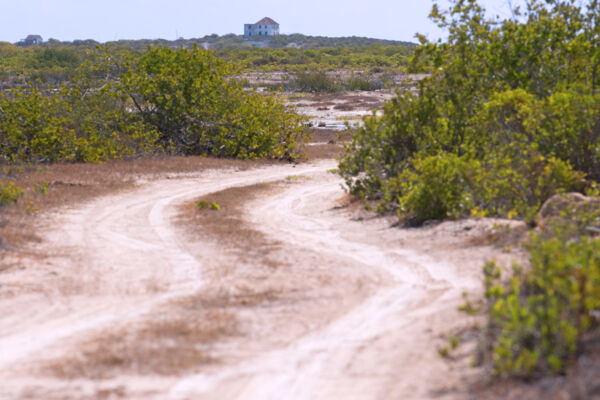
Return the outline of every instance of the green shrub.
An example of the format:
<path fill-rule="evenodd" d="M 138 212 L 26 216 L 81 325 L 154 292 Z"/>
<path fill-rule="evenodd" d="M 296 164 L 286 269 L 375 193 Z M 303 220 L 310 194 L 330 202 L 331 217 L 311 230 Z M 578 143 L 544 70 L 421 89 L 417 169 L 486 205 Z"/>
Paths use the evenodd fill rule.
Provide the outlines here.
<path fill-rule="evenodd" d="M 540 153 L 550 157 L 557 157 L 569 162 L 575 169 L 586 172 L 590 178 L 596 179 L 600 178 L 600 94 L 591 94 L 582 88 L 565 90 L 561 89 L 545 98 L 540 98 L 522 89 L 511 90 L 494 93 L 488 102 L 483 104 L 481 113 L 476 117 L 476 125 L 481 126 L 476 147 L 481 152 L 485 152 L 492 145 L 500 147 L 517 143 L 531 145 Z"/>
<path fill-rule="evenodd" d="M 494 215 L 512 218 L 525 218 L 529 224 L 535 224 L 535 216 L 545 201 L 555 194 L 560 193 L 583 190 L 585 183 L 584 179 L 585 174 L 574 170 L 568 162 L 553 157 L 547 158 L 533 150 L 516 151 L 512 149 L 483 159 L 486 173 L 479 181 L 479 187 L 475 189 L 477 196 L 476 205 L 482 210 L 486 210 L 485 215 Z"/>
<path fill-rule="evenodd" d="M 209 203 L 209 202 L 203 200 L 195 202 L 196 206 L 200 209 L 210 209 L 216 211 L 220 211 L 221 207 L 217 202 L 213 201 Z"/>
<path fill-rule="evenodd" d="M 342 88 L 339 81 L 333 77 L 329 77 L 326 73 L 321 71 L 311 72 L 300 71 L 296 74 L 291 83 L 292 88 L 297 91 L 304 92 L 326 92 L 330 93 L 340 91 Z"/>
<path fill-rule="evenodd" d="M 443 219 L 451 216 L 458 217 L 475 207 L 473 190 L 475 181 L 482 174 L 481 169 L 477 161 L 469 161 L 450 154 L 442 154 L 423 158 L 416 158 L 410 168 L 406 168 L 396 177 L 391 179 L 386 185 L 386 197 L 391 199 L 386 205 L 396 205 L 400 216 L 406 217 L 414 223 L 420 223 L 429 219 Z M 391 196 L 397 197 L 397 205 L 392 202 Z"/>
<path fill-rule="evenodd" d="M 239 71 L 211 53 L 197 48 L 176 50 L 153 46 L 140 57 L 129 56 L 124 60 L 110 53 L 109 48 L 101 48 L 82 65 L 69 85 L 45 91 L 34 88 L 16 88 L 9 92 L 0 91 L 0 163 L 34 163 L 66 161 L 87 162 L 99 162 L 111 159 L 161 152 L 243 158 L 269 158 L 294 159 L 300 155 L 309 132 L 303 126 L 304 119 L 274 97 L 246 91 L 234 76 Z"/>
<path fill-rule="evenodd" d="M 514 274 L 507 285 L 501 283 L 500 271 L 492 261 L 485 266 L 488 324 L 486 330 L 486 344 L 490 350 L 495 374 L 528 377 L 563 372 L 567 366 L 584 347 L 586 335 L 598 330 L 600 303 L 600 240 L 583 237 L 576 241 L 566 241 L 559 237 L 547 239 L 534 236 L 529 247 L 531 253 L 530 268 L 515 267 Z"/>
<path fill-rule="evenodd" d="M 64 87 L 51 93 L 43 93 L 36 89 L 13 89 L 9 94 L 0 94 L 0 162 L 13 163 L 47 163 L 63 161 L 84 162 L 96 162 L 156 151 L 156 134 L 152 128 L 147 126 L 135 115 L 125 110 L 125 102 L 110 82 L 104 84 L 103 88 L 94 91 L 92 82 L 79 81 L 71 87 Z"/>
<path fill-rule="evenodd" d="M 431 14 L 436 23 L 448 30 L 447 42 L 429 43 L 423 36 L 409 67 L 412 71 L 429 70 L 429 75 L 385 105 L 382 116 L 368 116 L 346 147 L 338 168 L 351 193 L 366 199 L 379 201 L 379 211 L 397 210 L 402 217 L 419 221 L 429 218 L 468 215 L 470 206 L 474 215 L 493 215 L 525 218 L 531 222 L 542 203 L 555 193 L 584 190 L 600 177 L 600 75 L 600 43 L 597 30 L 599 18 L 597 0 L 581 6 L 568 1 L 550 1 L 551 7 L 541 0 L 527 2 L 527 13 L 502 21 L 487 19 L 485 11 L 476 1 L 452 0 L 450 8 L 445 12 L 435 5 Z"/>
<path fill-rule="evenodd" d="M 342 86 L 343 84 L 344 89 L 352 91 L 369 91 L 380 90 L 386 87 L 389 83 L 391 79 L 379 78 L 374 76 L 354 75 L 354 74 L 343 81 Z"/>
<path fill-rule="evenodd" d="M 497 215 L 512 218 L 525 218 L 531 223 L 535 223 L 535 215 L 543 203 L 554 194 L 581 189 L 584 175 L 572 169 L 568 163 L 554 158 L 547 159 L 533 151 L 529 151 L 527 157 L 521 152 L 515 153 L 508 151 L 497 154 L 490 154 L 481 160 L 465 155 L 460 157 L 450 153 L 440 153 L 430 156 L 419 156 L 409 160 L 404 169 L 396 176 L 383 181 L 384 193 L 379 206 L 379 211 L 396 210 L 400 217 L 413 224 L 419 224 L 430 219 L 457 218 L 467 216 L 478 216 Z"/>
<path fill-rule="evenodd" d="M 5 184 L 0 182 L 0 207 L 10 205 L 16 202 L 19 198 L 23 196 L 24 194 L 23 190 L 15 185 L 14 182 L 9 182 Z"/>
<path fill-rule="evenodd" d="M 162 47 L 152 47 L 139 58 L 129 62 L 119 80 L 123 93 L 129 97 L 142 122 L 158 131 L 158 142 L 165 150 L 179 154 L 195 154 L 242 158 L 294 158 L 299 155 L 301 147 L 309 136 L 302 123 L 304 119 L 273 97 L 267 97 L 255 92 L 247 92 L 234 75 L 239 72 L 233 66 L 218 58 L 211 52 L 195 47 L 191 49 L 173 49 Z"/>

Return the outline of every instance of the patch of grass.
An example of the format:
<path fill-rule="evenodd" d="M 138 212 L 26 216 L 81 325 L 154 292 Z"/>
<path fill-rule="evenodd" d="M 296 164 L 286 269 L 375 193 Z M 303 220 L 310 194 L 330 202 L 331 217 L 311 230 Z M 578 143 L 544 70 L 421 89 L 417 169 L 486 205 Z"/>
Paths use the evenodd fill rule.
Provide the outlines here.
<path fill-rule="evenodd" d="M 222 208 L 221 207 L 217 202 L 213 201 L 209 202 L 209 201 L 202 200 L 200 201 L 195 202 L 196 206 L 200 209 L 209 209 L 213 210 L 218 211 Z"/>
<path fill-rule="evenodd" d="M 40 241 L 38 234 L 36 214 L 52 211 L 60 207 L 67 206 L 87 201 L 96 197 L 120 191 L 133 189 L 139 180 L 169 179 L 180 174 L 198 173 L 204 170 L 215 169 L 235 169 L 242 170 L 281 163 L 273 160 L 245 160 L 223 159 L 195 156 L 163 156 L 143 158 L 134 160 L 116 160 L 100 164 L 90 163 L 57 164 L 42 166 L 12 165 L 0 167 L 0 179 L 11 183 L 1 185 L 10 187 L 11 192 L 19 193 L 17 187 L 23 194 L 18 196 L 20 202 L 15 206 L 4 206 L 0 214 L 0 270 L 4 267 L 8 252 L 17 255 L 33 254 L 28 248 L 29 244 Z M 21 203 L 27 206 L 20 207 Z M 14 193 L 9 197 L 14 198 Z"/>
<path fill-rule="evenodd" d="M 170 308 L 153 320 L 131 327 L 108 330 L 93 338 L 80 342 L 77 346 L 77 355 L 53 360 L 42 366 L 40 372 L 49 374 L 65 379 L 87 378 L 92 379 L 106 379 L 127 374 L 154 375 L 178 375 L 183 372 L 215 361 L 211 355 L 210 345 L 222 338 L 238 334 L 237 318 L 231 313 L 211 307 L 197 308 L 192 305 L 183 303 Z"/>
<path fill-rule="evenodd" d="M 275 190 L 276 186 L 272 184 L 258 183 L 258 184 L 242 187 L 236 187 L 213 193 L 198 199 L 194 202 L 182 205 L 179 210 L 179 221 L 186 225 L 194 234 L 200 227 L 203 238 L 212 237 L 218 242 L 220 247 L 225 247 L 243 261 L 260 262 L 272 268 L 280 267 L 283 262 L 269 258 L 271 251 L 279 248 L 280 242 L 270 239 L 242 218 L 243 204 L 254 199 L 259 195 Z M 210 209 L 212 204 L 219 206 L 220 212 L 204 212 L 199 204 L 205 205 L 205 209 Z"/>
<path fill-rule="evenodd" d="M 294 181 L 307 180 L 311 179 L 307 176 L 301 175 L 289 175 L 284 178 L 288 181 Z"/>

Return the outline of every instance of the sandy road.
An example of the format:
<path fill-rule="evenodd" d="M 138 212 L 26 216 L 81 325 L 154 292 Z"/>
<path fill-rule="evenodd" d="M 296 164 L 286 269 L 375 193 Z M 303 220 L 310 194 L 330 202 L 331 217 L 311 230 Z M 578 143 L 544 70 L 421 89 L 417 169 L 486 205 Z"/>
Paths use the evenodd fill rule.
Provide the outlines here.
<path fill-rule="evenodd" d="M 443 397 L 445 393 L 452 397 L 464 396 L 456 386 L 460 383 L 460 372 L 452 373 L 438 355 L 434 347 L 436 334 L 452 327 L 458 299 L 464 290 L 476 290 L 479 284 L 477 267 L 467 275 L 459 272 L 452 263 L 437 259 L 417 250 L 398 247 L 399 230 L 390 229 L 383 221 L 351 221 L 348 216 L 332 210 L 334 201 L 340 194 L 340 182 L 325 175 L 313 174 L 310 180 L 248 207 L 248 219 L 267 234 L 284 241 L 288 246 L 333 257 L 340 263 L 362 270 L 384 271 L 389 278 L 382 287 L 359 305 L 329 324 L 276 351 L 263 353 L 254 358 L 213 375 L 201 374 L 183 379 L 170 392 L 174 398 L 239 399 L 422 399 Z"/>
<path fill-rule="evenodd" d="M 462 398 L 460 371 L 453 371 L 438 357 L 436 346 L 442 334 L 462 324 L 456 310 L 463 291 L 478 288 L 481 264 L 490 249 L 475 251 L 454 246 L 451 237 L 462 228 L 447 224 L 431 229 L 409 231 L 392 228 L 383 220 L 356 221 L 343 211 L 334 209 L 336 199 L 343 195 L 339 179 L 324 171 L 335 166 L 333 160 L 298 166 L 271 166 L 248 171 L 218 171 L 141 184 L 136 190 L 104 198 L 50 217 L 41 248 L 50 255 L 45 263 L 3 274 L 3 282 L 11 287 L 34 288 L 0 297 L 0 398 L 101 398 L 99 388 L 117 385 L 123 398 L 182 399 L 388 399 Z M 286 305 L 292 312 L 273 315 L 274 326 L 294 323 L 292 315 L 309 320 L 319 306 L 328 317 L 307 325 L 308 329 L 282 339 L 271 329 L 265 329 L 265 346 L 247 352 L 246 356 L 206 370 L 192 370 L 172 376 L 123 376 L 106 380 L 81 379 L 68 381 L 37 374 L 37 364 L 72 354 L 81 338 L 92 337 L 114 325 L 136 326 L 152 316 L 155 310 L 170 301 L 200 292 L 217 283 L 207 280 L 199 253 L 216 251 L 213 245 L 183 241 L 180 229 L 174 226 L 175 206 L 196 197 L 233 187 L 280 180 L 291 174 L 309 177 L 248 205 L 245 218 L 259 230 L 283 243 L 282 254 L 298 263 L 310 255 L 309 268 L 322 268 L 327 275 L 328 287 L 315 287 L 310 299 Z M 248 339 L 242 336 L 226 343 L 230 354 L 247 347 Z M 374 289 L 352 292 L 343 285 L 352 278 L 361 283 Z M 251 319 L 260 330 L 262 310 L 255 310 Z M 345 294 L 326 297 L 337 286 Z"/>

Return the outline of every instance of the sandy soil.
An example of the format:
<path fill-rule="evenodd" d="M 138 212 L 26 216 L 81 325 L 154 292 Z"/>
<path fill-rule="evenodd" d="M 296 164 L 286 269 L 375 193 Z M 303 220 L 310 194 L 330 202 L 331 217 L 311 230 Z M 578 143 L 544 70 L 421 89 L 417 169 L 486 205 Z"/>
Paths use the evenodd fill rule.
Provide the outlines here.
<path fill-rule="evenodd" d="M 249 170 L 217 170 L 144 182 L 138 188 L 45 216 L 38 249 L 44 260 L 21 260 L 21 267 L 9 269 L 0 275 L 0 399 L 386 399 L 468 398 L 468 376 L 478 372 L 467 368 L 469 357 L 457 355 L 451 364 L 438 355 L 438 348 L 447 344 L 448 336 L 474 323 L 456 310 L 464 292 L 481 293 L 481 265 L 492 256 L 506 262 L 513 256 L 473 240 L 488 233 L 495 222 L 490 220 L 450 222 L 418 229 L 396 229 L 390 220 L 361 216 L 345 205 L 340 179 L 326 170 L 336 167 L 332 159 L 299 165 L 272 165 Z M 237 243 L 221 243 L 218 237 L 178 222 L 178 206 L 225 189 L 274 182 L 245 204 L 239 220 L 259 232 L 260 252 L 265 258 Z"/>

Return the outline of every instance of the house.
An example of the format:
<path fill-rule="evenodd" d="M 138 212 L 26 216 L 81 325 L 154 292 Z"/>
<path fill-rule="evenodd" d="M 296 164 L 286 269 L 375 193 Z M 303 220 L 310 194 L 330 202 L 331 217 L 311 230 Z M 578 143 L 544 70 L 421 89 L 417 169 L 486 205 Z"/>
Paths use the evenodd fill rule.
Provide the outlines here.
<path fill-rule="evenodd" d="M 26 38 L 21 40 L 21 42 L 25 45 L 29 46 L 30 45 L 34 45 L 41 44 L 43 41 L 42 37 L 39 35 L 28 35 Z"/>
<path fill-rule="evenodd" d="M 251 38 L 271 37 L 279 35 L 279 24 L 272 19 L 267 17 L 265 17 L 259 21 L 254 24 L 244 24 L 244 39 Z"/>

